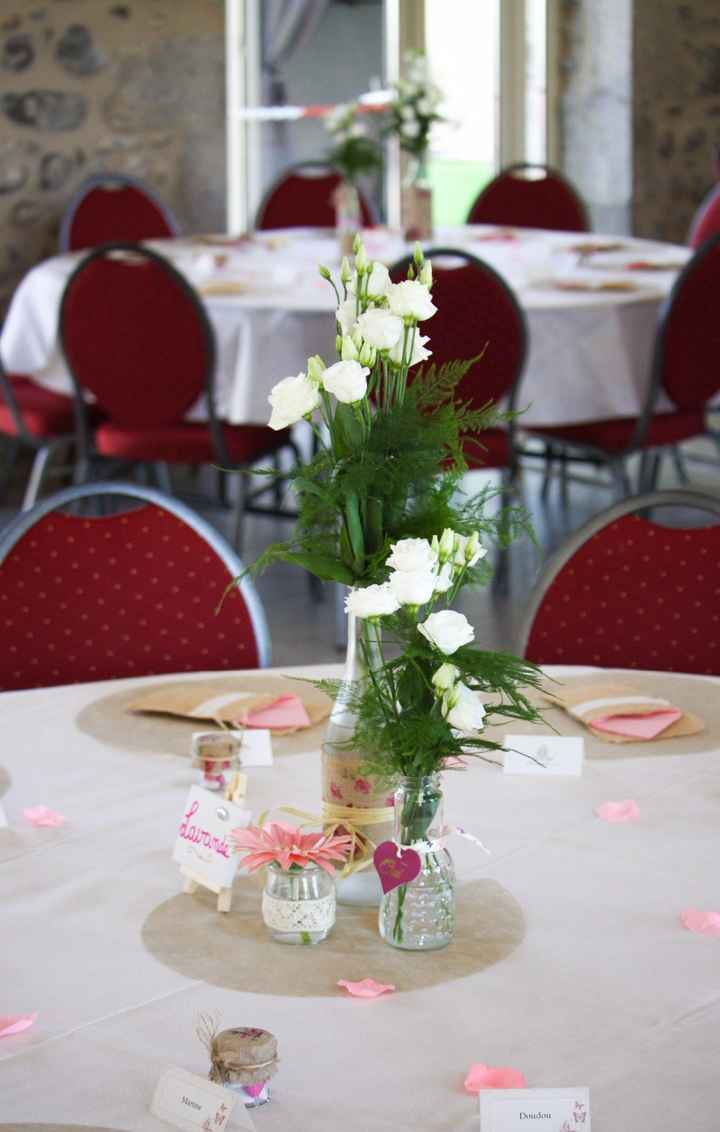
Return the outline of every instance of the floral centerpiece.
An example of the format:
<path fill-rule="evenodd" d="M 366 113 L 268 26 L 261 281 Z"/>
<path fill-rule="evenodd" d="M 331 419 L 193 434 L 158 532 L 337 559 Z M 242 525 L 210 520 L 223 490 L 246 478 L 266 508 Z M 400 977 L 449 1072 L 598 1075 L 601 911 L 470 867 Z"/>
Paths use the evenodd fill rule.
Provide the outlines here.
<path fill-rule="evenodd" d="M 325 118 L 325 126 L 332 139 L 332 147 L 328 154 L 328 161 L 342 174 L 343 182 L 336 191 L 335 202 L 337 219 L 336 224 L 340 241 L 342 255 L 350 252 L 354 235 L 363 226 L 357 182 L 360 177 L 375 174 L 382 166 L 381 148 L 369 131 L 358 103 L 338 104 Z"/>
<path fill-rule="evenodd" d="M 426 56 L 419 52 L 409 52 L 405 58 L 405 76 L 394 84 L 394 97 L 388 108 L 386 132 L 397 137 L 402 152 L 407 155 L 407 166 L 402 195 L 403 224 L 408 238 L 430 238 L 432 231 L 432 199 L 427 170 L 427 158 L 432 126 L 443 119 L 440 110 L 442 93 L 431 77 Z"/>

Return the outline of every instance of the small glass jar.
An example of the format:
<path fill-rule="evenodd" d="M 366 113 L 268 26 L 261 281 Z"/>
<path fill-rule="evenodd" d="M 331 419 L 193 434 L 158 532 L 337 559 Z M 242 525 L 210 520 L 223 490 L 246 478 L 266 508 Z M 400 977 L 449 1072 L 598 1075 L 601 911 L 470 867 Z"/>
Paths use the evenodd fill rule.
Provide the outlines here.
<path fill-rule="evenodd" d="M 265 1104 L 270 1100 L 270 1081 L 277 1071 L 277 1041 L 274 1035 L 268 1031 L 254 1027 L 238 1027 L 211 1034 L 209 1046 L 212 1062 L 208 1078 L 238 1094 L 246 1108 L 255 1108 Z"/>
<path fill-rule="evenodd" d="M 262 915 L 273 939 L 279 942 L 294 944 L 314 944 L 326 939 L 335 923 L 336 911 L 335 883 L 333 877 L 318 866 L 313 864 L 294 870 L 285 870 L 273 861 L 267 866 L 265 885 L 262 898 Z"/>
<path fill-rule="evenodd" d="M 211 791 L 225 791 L 240 768 L 239 745 L 237 738 L 232 735 L 220 731 L 195 733 L 192 740 L 193 766 L 199 768 L 198 777 L 198 784 Z"/>
<path fill-rule="evenodd" d="M 442 842 L 444 832 L 443 797 L 439 775 L 412 779 L 405 779 L 395 792 L 395 825 L 394 840 L 401 849 L 411 848 L 420 855 L 421 870 L 415 879 L 384 894 L 380 905 L 379 928 L 383 940 L 398 948 L 409 950 L 434 950 L 447 946 L 453 938 L 455 918 L 455 879 L 452 858 Z"/>

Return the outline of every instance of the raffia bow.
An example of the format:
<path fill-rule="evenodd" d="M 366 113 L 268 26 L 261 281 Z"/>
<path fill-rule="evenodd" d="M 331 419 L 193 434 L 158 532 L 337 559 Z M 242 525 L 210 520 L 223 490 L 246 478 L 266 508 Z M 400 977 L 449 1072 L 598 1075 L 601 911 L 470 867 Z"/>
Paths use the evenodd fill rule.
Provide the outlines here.
<path fill-rule="evenodd" d="M 349 859 L 339 874 L 343 878 L 367 868 L 372 864 L 376 844 L 374 840 L 360 830 L 365 827 L 386 824 L 391 818 L 392 808 L 387 806 L 379 807 L 359 808 L 336 805 L 332 803 L 323 802 L 320 816 L 291 806 L 279 806 L 263 812 L 258 819 L 258 824 L 262 826 L 270 813 L 282 812 L 302 819 L 302 825 L 314 825 L 321 824 L 326 835 L 333 836 L 341 829 L 351 837 L 351 847 Z"/>

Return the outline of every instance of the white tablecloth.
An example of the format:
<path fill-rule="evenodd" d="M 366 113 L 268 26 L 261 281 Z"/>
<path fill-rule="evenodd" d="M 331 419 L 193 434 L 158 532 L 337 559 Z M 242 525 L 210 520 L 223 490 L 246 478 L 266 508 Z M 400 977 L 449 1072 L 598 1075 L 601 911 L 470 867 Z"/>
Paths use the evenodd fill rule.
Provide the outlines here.
<path fill-rule="evenodd" d="M 187 758 L 101 736 L 87 724 L 87 706 L 142 680 L 3 694 L 0 787 L 11 828 L 0 832 L 0 1014 L 40 1011 L 33 1029 L 0 1041 L 0 1127 L 25 1122 L 102 1126 L 133 1132 L 163 1132 L 147 1109 L 156 1080 L 171 1063 L 203 1075 L 209 1062 L 193 1031 L 197 1011 L 220 1011 L 224 1025 L 260 1025 L 278 1035 L 281 1059 L 271 1104 L 255 1113 L 256 1128 L 272 1132 L 452 1132 L 477 1130 L 476 1103 L 461 1088 L 470 1062 L 515 1066 L 536 1086 L 589 1085 L 595 1132 L 717 1132 L 720 940 L 688 933 L 678 922 L 681 909 L 718 907 L 718 801 L 720 797 L 720 733 L 699 737 L 696 752 L 672 754 L 672 743 L 586 762 L 582 778 L 511 778 L 483 764 L 446 776 L 446 817 L 481 836 L 492 856 L 455 837 L 452 848 L 460 886 L 481 877 L 503 886 L 523 911 L 525 935 L 504 959 L 471 975 L 369 1001 L 353 1000 L 333 988 L 319 998 L 237 992 L 190 977 L 149 953 L 141 934 L 148 918 L 182 887 L 169 850 L 193 772 Z M 272 768 L 250 771 L 248 803 L 256 813 L 282 801 L 313 809 L 320 785 L 318 751 L 278 755 Z M 599 802 L 635 798 L 641 820 L 625 825 L 607 825 L 592 815 Z M 42 802 L 67 815 L 67 825 L 56 829 L 33 829 L 22 820 L 22 809 Z M 221 936 L 227 922 L 187 895 L 187 925 L 200 916 Z M 323 944 L 303 952 L 308 965 L 323 965 Z M 720 682 L 698 678 L 712 701 Z M 450 951 L 424 955 L 427 965 L 441 964 Z M 308 732 L 307 748 L 317 747 L 319 732 Z M 365 972 L 382 981 L 382 969 Z"/>
<path fill-rule="evenodd" d="M 686 261 L 689 249 L 626 239 L 622 250 L 593 256 L 589 266 L 578 266 L 578 255 L 568 250 L 584 238 L 569 234 L 517 230 L 513 240 L 487 239 L 497 233 L 486 226 L 438 231 L 434 244 L 464 248 L 491 263 L 511 283 L 528 318 L 530 346 L 520 403 L 529 405 L 524 424 L 554 424 L 637 414 L 643 403 L 659 306 L 677 271 L 627 271 L 626 264 L 639 260 L 677 265 Z M 329 360 L 334 356 L 334 300 L 330 286 L 317 275 L 317 262 L 337 267 L 337 243 L 333 236 L 293 230 L 260 235 L 238 247 L 182 240 L 152 242 L 154 247 L 170 257 L 197 287 L 225 282 L 242 286 L 242 293 L 205 296 L 218 345 L 218 400 L 220 415 L 232 423 L 264 422 L 268 417 L 267 394 L 279 378 L 299 372 L 315 352 Z M 0 356 L 8 371 L 31 374 L 44 385 L 62 393 L 72 388 L 57 342 L 57 315 L 64 285 L 79 256 L 71 255 L 51 258 L 29 272 L 14 295 L 0 339 Z M 637 289 L 630 292 L 561 291 L 548 284 L 557 279 L 602 282 L 614 278 L 632 282 Z M 383 229 L 367 233 L 368 254 L 389 263 L 408 250 L 397 238 Z M 200 404 L 190 414 L 194 420 L 205 416 Z"/>

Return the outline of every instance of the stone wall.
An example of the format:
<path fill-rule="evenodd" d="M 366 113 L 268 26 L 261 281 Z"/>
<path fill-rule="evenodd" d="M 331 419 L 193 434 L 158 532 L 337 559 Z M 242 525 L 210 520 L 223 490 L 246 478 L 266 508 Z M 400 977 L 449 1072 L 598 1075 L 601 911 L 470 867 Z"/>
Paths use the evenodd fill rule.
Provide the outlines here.
<path fill-rule="evenodd" d="M 32 264 L 56 251 L 59 222 L 67 202 L 82 179 L 101 170 L 123 171 L 142 179 L 172 208 L 183 230 L 216 230 L 224 228 L 225 198 L 224 49 L 224 6 L 219 0 L 0 0 L 0 313 L 20 278 Z"/>

